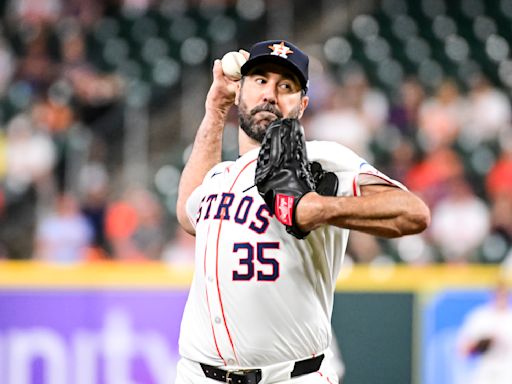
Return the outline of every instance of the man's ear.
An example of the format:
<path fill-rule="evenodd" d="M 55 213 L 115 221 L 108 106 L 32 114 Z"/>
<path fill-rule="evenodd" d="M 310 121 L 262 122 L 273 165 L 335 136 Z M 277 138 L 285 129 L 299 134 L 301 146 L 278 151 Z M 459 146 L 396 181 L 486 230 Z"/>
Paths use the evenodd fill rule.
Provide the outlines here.
<path fill-rule="evenodd" d="M 301 118 L 309 103 L 309 98 L 308 96 L 304 96 L 301 98 L 300 105 L 299 116 L 297 117 Z"/>

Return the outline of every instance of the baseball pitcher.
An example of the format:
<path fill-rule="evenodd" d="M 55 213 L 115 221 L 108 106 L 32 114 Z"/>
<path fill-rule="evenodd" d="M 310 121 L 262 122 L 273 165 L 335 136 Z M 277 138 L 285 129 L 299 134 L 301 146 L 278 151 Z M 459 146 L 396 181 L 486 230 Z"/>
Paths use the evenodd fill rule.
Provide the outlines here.
<path fill-rule="evenodd" d="M 183 228 L 196 237 L 195 272 L 182 322 L 179 345 L 182 358 L 178 364 L 176 384 L 215 383 L 255 384 L 260 383 L 337 383 L 338 379 L 330 361 L 331 317 L 335 284 L 346 248 L 350 228 L 386 238 L 421 232 L 428 225 L 430 214 L 424 203 L 401 184 L 384 175 L 348 148 L 333 142 L 306 142 L 300 120 L 308 104 L 308 56 L 297 47 L 284 40 L 257 42 L 248 52 L 242 51 L 246 60 L 240 69 L 241 80 L 225 74 L 219 59 L 213 65 L 213 82 L 206 98 L 204 118 L 198 130 L 191 155 L 182 174 L 177 208 L 179 221 Z M 228 111 L 234 104 L 238 107 L 240 157 L 235 161 L 221 162 L 222 134 Z"/>

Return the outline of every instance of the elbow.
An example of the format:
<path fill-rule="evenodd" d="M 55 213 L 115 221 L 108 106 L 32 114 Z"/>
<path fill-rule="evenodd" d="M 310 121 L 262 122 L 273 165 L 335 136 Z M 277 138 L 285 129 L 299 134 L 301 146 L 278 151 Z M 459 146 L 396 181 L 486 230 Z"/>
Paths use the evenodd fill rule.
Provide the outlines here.
<path fill-rule="evenodd" d="M 426 204 L 419 198 L 411 194 L 411 198 L 404 202 L 401 206 L 396 215 L 375 233 L 378 236 L 386 238 L 398 238 L 404 236 L 417 234 L 422 232 L 430 226 L 431 217 L 430 210 Z"/>
<path fill-rule="evenodd" d="M 429 208 L 423 201 L 418 199 L 420 202 L 416 216 L 416 220 L 418 228 L 418 232 L 422 232 L 428 228 L 431 222 L 431 213 Z"/>
<path fill-rule="evenodd" d="M 400 236 L 411 235 L 420 233 L 427 229 L 430 224 L 431 218 L 430 210 L 426 204 L 422 201 L 418 199 L 418 203 L 416 203 L 414 209 L 409 210 L 404 217 L 404 222 Z"/>
<path fill-rule="evenodd" d="M 420 214 L 416 214 L 410 219 L 411 225 L 411 233 L 407 233 L 410 234 L 415 234 L 420 233 L 426 230 L 430 224 L 430 213 L 427 209 L 427 211 Z"/>

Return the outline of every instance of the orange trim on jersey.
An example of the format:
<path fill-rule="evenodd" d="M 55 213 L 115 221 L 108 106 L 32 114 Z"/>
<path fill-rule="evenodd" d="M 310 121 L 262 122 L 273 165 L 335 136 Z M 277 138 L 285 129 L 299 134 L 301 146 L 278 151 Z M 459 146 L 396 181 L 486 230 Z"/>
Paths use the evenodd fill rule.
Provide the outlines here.
<path fill-rule="evenodd" d="M 226 366 L 226 362 L 222 355 L 218 346 L 217 340 L 215 332 L 214 325 L 211 320 L 211 313 L 209 300 L 208 289 L 208 285 L 206 267 L 206 257 L 208 245 L 208 241 L 207 240 L 205 245 L 204 260 L 204 276 L 206 284 L 205 285 L 205 289 L 206 299 L 209 315 L 210 324 L 212 329 L 212 333 L 216 349 L 219 356 L 222 360 L 224 364 Z M 210 221 L 207 232 L 206 239 L 208 239 L 211 226 L 211 221 Z"/>
<path fill-rule="evenodd" d="M 217 287 L 219 299 L 221 310 L 225 327 L 237 364 L 240 364 L 236 353 L 231 335 L 227 322 L 225 315 L 222 297 L 220 289 L 218 273 L 219 257 L 219 248 L 220 234 L 222 226 L 223 220 L 223 215 L 220 219 L 218 232 L 217 236 L 216 251 L 216 271 Z M 246 164 L 240 171 L 236 177 L 231 187 L 228 192 L 231 193 L 240 175 L 244 172 L 247 167 L 256 161 L 256 158 Z"/>

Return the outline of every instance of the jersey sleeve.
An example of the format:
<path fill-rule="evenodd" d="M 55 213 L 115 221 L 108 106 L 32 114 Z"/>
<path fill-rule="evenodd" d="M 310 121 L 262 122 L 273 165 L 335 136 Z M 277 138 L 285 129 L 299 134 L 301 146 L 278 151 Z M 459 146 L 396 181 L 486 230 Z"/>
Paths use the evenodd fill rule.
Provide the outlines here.
<path fill-rule="evenodd" d="M 187 215 L 190 221 L 195 228 L 197 221 L 197 217 L 201 203 L 208 194 L 215 193 L 219 186 L 225 170 L 234 162 L 231 161 L 227 161 L 215 165 L 205 176 L 201 185 L 198 186 L 192 193 L 187 200 L 186 205 L 186 209 Z"/>
<path fill-rule="evenodd" d="M 360 196 L 361 192 L 360 187 L 364 185 L 388 185 L 408 190 L 402 183 L 392 179 L 378 170 L 364 159 L 348 148 L 336 142 L 312 141 L 307 143 L 307 150 L 309 161 L 318 161 L 322 166 L 324 170 L 334 172 L 338 178 L 339 182 L 338 191 L 338 196 Z"/>

